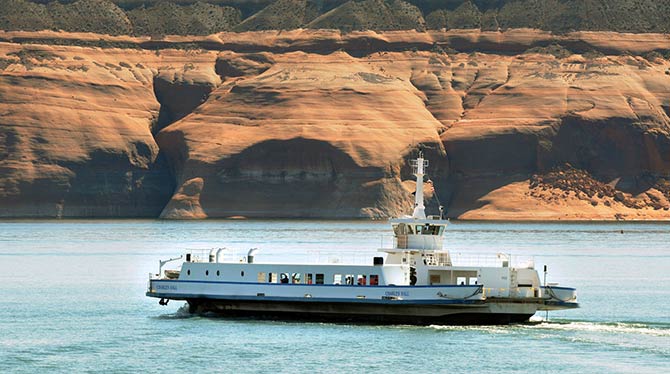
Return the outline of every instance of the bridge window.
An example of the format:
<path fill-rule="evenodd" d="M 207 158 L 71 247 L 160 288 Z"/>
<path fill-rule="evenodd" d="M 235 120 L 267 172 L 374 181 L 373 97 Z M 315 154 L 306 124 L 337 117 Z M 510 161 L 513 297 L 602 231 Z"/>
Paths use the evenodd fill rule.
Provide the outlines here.
<path fill-rule="evenodd" d="M 443 229 L 443 226 L 432 225 L 426 224 L 427 225 L 421 226 L 421 234 L 426 235 L 437 235 L 441 233 L 441 229 Z M 417 226 L 417 234 L 419 231 L 419 226 Z"/>
<path fill-rule="evenodd" d="M 266 280 L 266 273 L 264 272 L 259 272 L 257 278 L 257 282 L 262 283 L 264 283 Z"/>
<path fill-rule="evenodd" d="M 278 281 L 278 274 L 276 273 L 269 273 L 269 277 L 268 282 L 271 283 L 277 283 Z"/>
<path fill-rule="evenodd" d="M 293 273 L 291 279 L 291 283 L 296 284 L 300 284 L 301 282 L 301 273 Z"/>
<path fill-rule="evenodd" d="M 280 283 L 284 284 L 288 284 L 289 282 L 289 274 L 287 273 L 281 273 L 279 279 Z"/>
<path fill-rule="evenodd" d="M 309 273 L 307 274 L 306 275 L 306 284 L 313 284 L 313 274 Z"/>
<path fill-rule="evenodd" d="M 347 274 L 345 278 L 345 281 L 347 285 L 353 285 L 354 283 L 354 275 L 352 274 Z"/>
<path fill-rule="evenodd" d="M 338 285 L 340 285 L 342 281 L 342 275 L 340 274 L 334 274 L 333 279 L 333 284 Z"/>
<path fill-rule="evenodd" d="M 316 276 L 316 284 L 324 284 L 324 274 L 321 274 L 317 273 Z"/>
<path fill-rule="evenodd" d="M 411 234 L 413 233 L 412 230 L 411 226 L 401 223 L 402 224 L 394 225 L 393 228 L 394 232 L 396 236 Z"/>
<path fill-rule="evenodd" d="M 375 286 L 379 284 L 379 276 L 375 274 L 371 274 L 369 277 L 369 282 L 371 286 Z"/>

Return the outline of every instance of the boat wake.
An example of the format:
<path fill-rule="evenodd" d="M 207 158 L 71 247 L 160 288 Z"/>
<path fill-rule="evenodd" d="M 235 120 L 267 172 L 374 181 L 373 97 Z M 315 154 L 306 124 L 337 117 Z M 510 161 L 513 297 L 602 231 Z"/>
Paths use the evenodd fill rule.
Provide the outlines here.
<path fill-rule="evenodd" d="M 431 325 L 428 327 L 437 330 L 471 330 L 475 331 L 480 330 L 492 333 L 512 333 L 522 331 L 526 329 L 537 330 L 549 330 L 567 332 L 603 333 L 618 334 L 644 335 L 658 337 L 670 337 L 670 324 L 658 323 L 622 322 L 597 322 L 565 320 L 558 320 L 546 321 L 543 317 L 534 316 L 528 323 L 514 324 L 507 326 L 461 326 Z"/>
<path fill-rule="evenodd" d="M 157 319 L 185 319 L 192 318 L 198 316 L 197 314 L 193 314 L 189 312 L 189 305 L 188 303 L 184 303 L 184 305 L 183 305 L 177 309 L 174 313 L 164 314 L 154 317 Z"/>
<path fill-rule="evenodd" d="M 575 332 L 606 333 L 623 334 L 643 335 L 661 337 L 670 337 L 670 324 L 657 324 L 630 322 L 598 322 L 576 321 L 542 321 L 524 325 L 526 328 Z"/>
<path fill-rule="evenodd" d="M 535 317 L 530 322 L 505 326 L 444 326 L 434 325 L 429 327 L 435 330 L 439 330 L 466 333 L 472 332 L 494 335 L 522 335 L 547 340 L 567 341 L 573 343 L 589 345 L 597 345 L 609 349 L 648 354 L 664 357 L 670 357 L 670 345 L 666 344 L 670 336 L 670 323 L 616 322 L 601 322 L 566 320 L 554 320 L 548 321 Z"/>

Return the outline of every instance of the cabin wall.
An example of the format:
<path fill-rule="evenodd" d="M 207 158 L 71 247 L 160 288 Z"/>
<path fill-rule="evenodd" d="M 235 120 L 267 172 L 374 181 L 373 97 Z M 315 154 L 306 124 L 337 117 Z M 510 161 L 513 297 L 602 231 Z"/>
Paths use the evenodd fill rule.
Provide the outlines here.
<path fill-rule="evenodd" d="M 443 237 L 434 235 L 407 235 L 407 248 L 414 249 L 434 250 L 438 250 L 442 249 Z"/>
<path fill-rule="evenodd" d="M 510 281 L 510 268 L 506 267 L 502 267 L 500 268 L 480 268 L 480 274 L 481 284 L 485 287 L 486 296 L 491 297 L 509 297 Z"/>
<path fill-rule="evenodd" d="M 376 276 L 378 285 L 394 284 L 399 285 L 407 284 L 405 280 L 406 267 L 398 266 L 367 266 L 345 265 L 310 265 L 227 263 L 193 262 L 184 262 L 180 271 L 179 280 L 257 283 L 281 283 L 281 274 L 288 274 L 288 283 L 311 284 L 317 284 L 317 274 L 323 275 L 323 284 L 335 284 L 337 275 L 337 283 L 346 285 L 348 276 L 353 277 L 353 284 L 358 284 L 360 279 L 364 277 L 364 284 L 369 286 L 372 276 Z M 292 276 L 299 274 L 299 281 Z M 307 282 L 311 279 L 311 283 Z"/>

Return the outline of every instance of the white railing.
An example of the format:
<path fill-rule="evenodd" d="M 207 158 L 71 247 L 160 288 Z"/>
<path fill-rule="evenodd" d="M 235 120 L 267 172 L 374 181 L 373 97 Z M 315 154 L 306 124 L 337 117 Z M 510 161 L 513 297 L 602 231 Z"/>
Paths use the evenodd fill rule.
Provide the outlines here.
<path fill-rule="evenodd" d="M 219 251 L 219 262 L 225 262 L 229 263 L 234 262 L 246 262 L 246 258 L 248 251 L 237 250 L 225 248 L 211 248 L 209 249 L 186 249 L 185 253 L 190 256 L 190 262 L 216 262 L 217 251 Z M 211 260 L 210 257 L 214 257 Z"/>
<path fill-rule="evenodd" d="M 330 250 L 309 250 L 298 253 L 293 253 L 266 251 L 260 250 L 254 256 L 254 263 L 289 264 L 331 264 L 354 265 L 373 265 L 373 256 L 381 256 L 376 251 L 352 251 Z M 219 256 L 219 262 L 224 263 L 243 263 L 247 262 L 247 258 L 248 250 L 224 249 Z M 216 261 L 216 251 L 219 249 L 188 249 L 184 252 L 190 255 L 190 262 L 210 262 L 210 255 L 214 256 L 213 261 Z"/>
<path fill-rule="evenodd" d="M 534 259 L 530 256 L 518 256 L 505 253 L 490 254 L 454 252 L 450 252 L 450 255 L 453 266 L 467 266 L 490 267 L 503 267 L 526 268 L 534 268 Z"/>
<path fill-rule="evenodd" d="M 281 264 L 300 263 L 356 265 L 372 265 L 372 257 L 381 255 L 371 251 L 310 250 L 297 254 L 279 253 L 261 250 L 256 254 L 254 263 L 272 263 Z M 424 259 L 427 265 L 436 266 L 498 267 L 534 268 L 534 257 L 528 256 L 512 255 L 508 253 L 479 253 L 444 251 L 426 253 Z M 248 250 L 223 249 L 219 256 L 219 262 L 232 263 L 243 263 L 247 261 Z M 210 262 L 211 254 L 215 257 L 212 261 L 216 261 L 216 249 L 190 249 L 185 252 L 190 255 L 190 262 Z"/>
<path fill-rule="evenodd" d="M 336 251 L 314 250 L 309 250 L 307 253 L 309 257 L 309 263 L 322 264 L 365 265 L 372 265 L 375 254 L 374 252 L 364 251 Z"/>

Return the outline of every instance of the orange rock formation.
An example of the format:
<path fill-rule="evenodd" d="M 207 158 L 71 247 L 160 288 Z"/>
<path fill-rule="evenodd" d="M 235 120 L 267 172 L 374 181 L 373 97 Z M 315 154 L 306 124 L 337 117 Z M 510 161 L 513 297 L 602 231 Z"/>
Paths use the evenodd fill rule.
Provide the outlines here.
<path fill-rule="evenodd" d="M 436 188 L 428 209 L 437 211 L 438 202 L 446 206 L 449 216 L 467 219 L 670 219 L 670 117 L 670 62 L 651 52 L 668 48 L 668 35 L 582 32 L 558 36 L 534 30 L 513 30 L 504 33 L 472 31 L 426 32 L 407 31 L 342 33 L 326 30 L 284 32 L 227 33 L 201 37 L 138 38 L 47 32 L 0 32 L 0 114 L 0 216 L 160 216 L 168 218 L 245 217 L 384 217 L 407 212 L 412 204 L 411 174 L 406 162 L 417 145 L 423 145 L 431 162 L 429 173 Z M 556 57 L 542 48 L 559 43 L 566 52 Z M 54 41 L 82 46 L 55 46 Z"/>

